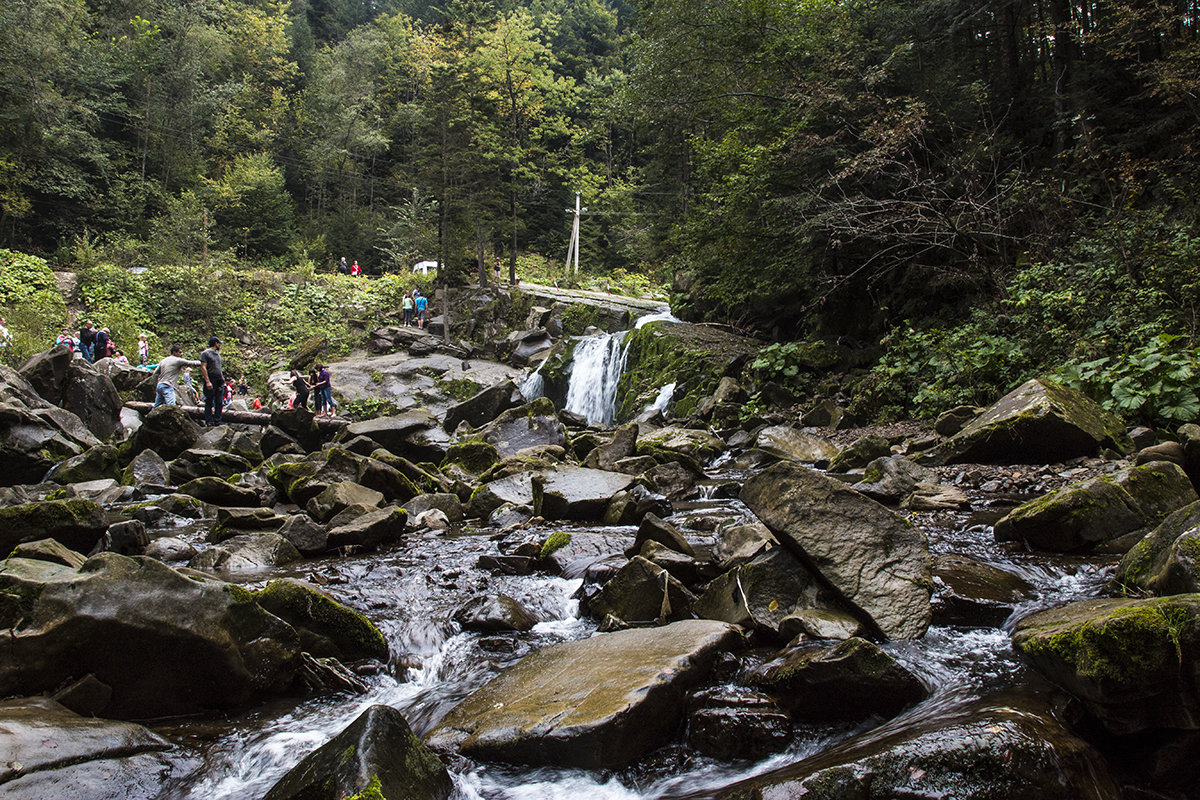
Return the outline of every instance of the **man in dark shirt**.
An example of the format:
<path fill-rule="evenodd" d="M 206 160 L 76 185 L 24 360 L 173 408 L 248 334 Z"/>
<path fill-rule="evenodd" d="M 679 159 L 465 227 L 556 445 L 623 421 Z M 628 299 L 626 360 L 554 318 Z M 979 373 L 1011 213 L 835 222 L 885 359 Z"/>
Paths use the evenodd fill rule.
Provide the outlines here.
<path fill-rule="evenodd" d="M 215 336 L 211 336 L 208 342 L 208 348 L 200 353 L 201 371 L 204 383 L 204 413 L 205 425 L 209 427 L 220 425 L 222 421 L 223 398 L 225 387 L 225 381 L 222 371 L 222 363 L 220 353 L 221 340 Z"/>
<path fill-rule="evenodd" d="M 79 332 L 78 339 L 83 357 L 89 363 L 94 363 L 94 348 L 96 336 L 92 321 L 89 320 L 84 322 Z"/>

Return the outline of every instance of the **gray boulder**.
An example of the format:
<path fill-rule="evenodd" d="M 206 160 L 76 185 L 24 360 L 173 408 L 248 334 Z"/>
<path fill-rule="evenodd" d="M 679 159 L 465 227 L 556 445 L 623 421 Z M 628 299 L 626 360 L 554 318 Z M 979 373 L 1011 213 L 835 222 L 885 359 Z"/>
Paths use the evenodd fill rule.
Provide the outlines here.
<path fill-rule="evenodd" d="M 344 605 L 311 585 L 292 579 L 270 581 L 264 588 L 253 593 L 254 599 L 261 607 L 288 623 L 299 633 L 302 650 L 317 657 L 332 657 L 345 661 L 372 658 L 387 661 L 389 648 L 385 638 L 376 626 L 360 613 Z"/>
<path fill-rule="evenodd" d="M 836 800 L 887 798 L 954 798 L 958 800 L 984 800 L 990 798 L 1020 798 L 1028 800 L 1120 800 L 1122 795 L 1101 754 L 1059 722 L 1049 697 L 1002 695 L 943 709 L 920 720 L 880 726 L 808 758 L 734 784 L 710 795 L 718 800 L 741 800 L 767 797 Z"/>
<path fill-rule="evenodd" d="M 383 544 L 399 540 L 403 535 L 407 522 L 407 515 L 404 510 L 395 506 L 387 506 L 358 517 L 348 523 L 328 530 L 327 548 L 331 550 L 346 547 L 373 549 Z"/>
<path fill-rule="evenodd" d="M 786 425 L 778 425 L 765 428 L 759 432 L 756 441 L 756 447 L 779 458 L 806 463 L 828 462 L 837 456 L 840 451 L 838 447 L 827 439 L 810 435 Z"/>
<path fill-rule="evenodd" d="M 0 694 L 35 694 L 51 690 L 90 673 L 112 689 L 111 701 L 102 711 L 111 718 L 147 718 L 241 705 L 262 693 L 281 691 L 291 685 L 300 644 L 293 629 L 252 602 L 248 591 L 230 584 L 183 575 L 153 559 L 102 553 L 89 559 L 79 571 L 42 561 L 11 559 L 0 563 L 0 592 L 27 598 L 0 620 L 0 647 L 10 657 L 0 660 Z"/>
<path fill-rule="evenodd" d="M 529 655 L 459 703 L 426 737 L 426 742 L 436 750 L 458 752 L 473 759 L 602 769 L 623 767 L 666 743 L 677 731 L 684 716 L 684 693 L 708 680 L 718 655 L 739 646 L 741 636 L 736 627 L 711 621 L 686 620 L 661 628 L 628 630 L 545 647 Z"/>
<path fill-rule="evenodd" d="M 987 564 L 959 554 L 942 554 L 935 558 L 933 567 L 936 590 L 933 600 L 934 621 L 940 625 L 958 625 L 999 627 L 1005 623 L 1020 602 L 1031 599 L 1035 594 L 1034 586 L 1020 576 L 998 566 Z"/>
<path fill-rule="evenodd" d="M 410 457 L 413 449 L 413 436 L 438 427 L 438 420 L 426 409 L 413 409 L 402 414 L 382 417 L 352 423 L 344 429 L 340 435 L 340 439 L 349 439 L 358 436 L 364 436 L 396 455 Z"/>
<path fill-rule="evenodd" d="M 308 501 L 306 508 L 310 516 L 319 522 L 327 522 L 347 507 L 358 504 L 368 507 L 377 507 L 385 499 L 382 493 L 352 481 L 342 481 L 330 485 L 319 494 Z"/>
<path fill-rule="evenodd" d="M 285 520 L 278 533 L 294 545 L 301 554 L 308 556 L 318 555 L 325 552 L 328 548 L 328 534 L 325 527 L 315 522 L 306 514 L 292 514 Z"/>
<path fill-rule="evenodd" d="M 546 398 L 541 398 L 528 404 L 507 410 L 493 421 L 480 429 L 478 433 L 482 440 L 495 446 L 500 458 L 507 458 L 524 449 L 544 445 L 554 445 L 565 448 L 567 444 L 566 428 L 558 418 L 553 402 Z"/>
<path fill-rule="evenodd" d="M 109 478 L 114 479 L 119 477 L 117 448 L 108 444 L 101 444 L 91 448 L 79 455 L 68 459 L 54 466 L 46 475 L 46 481 L 62 484 L 80 483 Z"/>
<path fill-rule="evenodd" d="M 1160 461 L 1128 468 L 1110 476 L 1102 476 L 1071 485 L 1019 506 L 995 524 L 996 541 L 1023 541 L 1036 548 L 1063 552 L 1089 549 L 1101 543 L 1156 526 L 1169 514 L 1196 500 L 1197 495 L 1183 469 L 1173 463 Z"/>
<path fill-rule="evenodd" d="M 619 624 L 658 621 L 659 623 L 691 618 L 696 596 L 666 570 L 642 557 L 636 555 L 623 567 L 595 594 L 587 599 L 587 610 L 601 621 L 610 618 Z"/>
<path fill-rule="evenodd" d="M 937 474 L 907 458 L 898 456 L 885 456 L 875 459 L 867 464 L 861 481 L 853 485 L 854 489 L 871 498 L 883 503 L 896 504 L 903 498 L 913 492 L 920 483 L 936 484 L 938 480 Z"/>
<path fill-rule="evenodd" d="M 205 503 L 221 506 L 244 507 L 258 507 L 260 500 L 258 492 L 250 488 L 233 484 L 219 477 L 205 476 L 190 480 L 179 487 L 179 494 L 190 496 Z"/>
<path fill-rule="evenodd" d="M 926 536 L 908 521 L 843 484 L 798 464 L 780 463 L 751 478 L 744 486 L 740 498 L 788 549 L 813 568 L 839 593 L 850 608 L 862 613 L 885 636 L 892 638 L 917 638 L 925 633 L 931 618 L 930 598 L 932 590 L 931 564 Z"/>
<path fill-rule="evenodd" d="M 7 800 L 44 800 L 69 796 L 91 800 L 156 800 L 166 788 L 165 781 L 172 774 L 171 763 L 166 753 L 172 749 L 171 744 L 141 725 L 82 716 L 48 697 L 30 697 L 0 701 L 0 752 L 5 755 L 0 767 L 0 791 Z"/>
<path fill-rule="evenodd" d="M 538 621 L 537 617 L 524 606 L 508 595 L 501 594 L 475 597 L 453 613 L 453 618 L 463 629 L 488 632 L 509 631 L 530 631 Z"/>
<path fill-rule="evenodd" d="M 274 533 L 243 533 L 224 540 L 220 543 L 202 551 L 190 561 L 189 566 L 195 569 L 232 571 L 239 570 L 260 570 L 288 564 L 302 559 L 301 555 L 289 541 Z"/>
<path fill-rule="evenodd" d="M 122 452 L 129 461 L 140 452 L 147 449 L 153 450 L 165 460 L 171 460 L 190 448 L 194 447 L 200 435 L 200 429 L 183 408 L 175 405 L 160 405 L 147 413 L 143 418 L 143 423 L 122 447 Z"/>
<path fill-rule="evenodd" d="M 122 401 L 111 379 L 83 360 L 75 358 L 70 350 L 60 345 L 48 351 L 32 356 L 19 370 L 45 400 L 78 416 L 92 433 L 99 439 L 107 439 L 120 430 L 120 413 Z"/>
<path fill-rule="evenodd" d="M 791 738 L 792 730 L 791 720 L 770 695 L 743 687 L 726 685 L 695 692 L 690 699 L 691 708 L 688 719 L 688 746 L 705 755 L 724 760 L 758 758 L 783 749 Z"/>
<path fill-rule="evenodd" d="M 478 428 L 493 421 L 503 412 L 514 406 L 514 397 L 520 398 L 516 385 L 511 381 L 504 381 L 496 385 L 486 388 L 470 398 L 447 409 L 443 422 L 443 429 L 448 432 L 454 432 L 461 423 L 465 422 L 473 428 Z"/>
<path fill-rule="evenodd" d="M 1200 502 L 1194 502 L 1171 514 L 1149 534 L 1133 546 L 1122 559 L 1112 582 L 1114 589 L 1122 594 L 1141 594 L 1168 595 L 1200 592 Z"/>
<path fill-rule="evenodd" d="M 169 463 L 169 473 L 172 485 L 180 485 L 199 477 L 210 477 L 228 478 L 248 472 L 253 467 L 246 459 L 231 453 L 219 450 L 210 450 L 191 448 L 181 453 Z"/>
<path fill-rule="evenodd" d="M 1079 392 L 1047 379 L 1032 379 L 1008 394 L 956 434 L 922 456 L 921 464 L 975 463 L 1054 463 L 1080 456 L 1093 456 L 1107 447 L 1128 454 L 1132 446 L 1119 419 Z"/>
<path fill-rule="evenodd" d="M 454 787 L 447 770 L 435 754 L 422 744 L 399 711 L 383 704 L 368 707 L 349 727 L 308 755 L 271 788 L 263 800 L 339 800 L 350 797 L 402 798 L 406 800 L 446 800 Z"/>
<path fill-rule="evenodd" d="M 853 637 L 831 646 L 812 645 L 795 648 L 751 672 L 749 678 L 751 684 L 769 690 L 795 718 L 823 722 L 861 719 L 874 715 L 890 717 L 926 698 L 928 691 L 918 678 L 865 638 Z"/>
<path fill-rule="evenodd" d="M 822 588 L 818 580 L 791 553 L 777 547 L 766 551 L 747 563 L 735 567 L 710 583 L 693 608 L 695 614 L 702 618 L 720 620 L 758 631 L 770 638 L 779 638 L 781 622 L 787 617 L 805 609 L 839 609 L 839 599 Z"/>
<path fill-rule="evenodd" d="M 877 435 L 867 435 L 856 440 L 848 447 L 840 452 L 829 464 L 829 472 L 846 472 L 864 467 L 874 460 L 890 455 L 890 445 L 886 439 Z"/>
<path fill-rule="evenodd" d="M 170 485 L 169 468 L 166 461 L 155 451 L 147 449 L 137 454 L 121 474 L 122 482 L 130 485 L 137 486 L 148 484 L 157 485 Z"/>

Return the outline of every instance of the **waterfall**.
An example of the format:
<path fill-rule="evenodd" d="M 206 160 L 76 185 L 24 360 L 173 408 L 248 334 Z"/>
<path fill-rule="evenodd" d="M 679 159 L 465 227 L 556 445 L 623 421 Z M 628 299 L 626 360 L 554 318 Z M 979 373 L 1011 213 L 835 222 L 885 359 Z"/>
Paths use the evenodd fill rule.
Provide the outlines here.
<path fill-rule="evenodd" d="M 547 360 L 543 360 L 534 371 L 525 377 L 519 385 L 518 390 L 527 403 L 544 396 L 544 378 L 541 374 L 541 369 L 545 364 Z"/>
<path fill-rule="evenodd" d="M 624 366 L 627 351 L 623 344 L 627 332 L 623 331 L 615 334 L 599 334 L 582 338 L 575 347 L 565 409 L 585 418 L 589 424 L 595 423 L 611 425 L 616 417 L 617 388 Z"/>
<path fill-rule="evenodd" d="M 651 404 L 646 407 L 645 411 L 650 412 L 657 411 L 661 412 L 665 415 L 668 407 L 673 397 L 674 390 L 676 386 L 676 381 L 662 386 L 656 398 Z"/>

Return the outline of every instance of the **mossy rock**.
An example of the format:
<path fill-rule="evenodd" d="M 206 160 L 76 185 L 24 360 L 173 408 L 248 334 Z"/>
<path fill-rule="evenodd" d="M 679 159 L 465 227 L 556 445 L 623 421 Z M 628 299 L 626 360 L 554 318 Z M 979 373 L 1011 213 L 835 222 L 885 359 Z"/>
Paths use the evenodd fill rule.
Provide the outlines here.
<path fill-rule="evenodd" d="M 489 443 L 480 441 L 470 441 L 453 444 L 449 447 L 443 465 L 450 464 L 457 464 L 473 475 L 481 475 L 500 461 L 500 456 L 495 446 Z"/>
<path fill-rule="evenodd" d="M 389 650 L 386 640 L 376 626 L 360 613 L 341 604 L 314 588 L 294 580 L 285 579 L 270 582 L 262 589 L 253 593 L 254 599 L 266 610 L 287 622 L 300 633 L 302 649 L 317 657 L 332 656 L 342 660 L 354 660 L 362 658 L 388 659 Z"/>
<path fill-rule="evenodd" d="M 328 337 L 324 335 L 314 335 L 300 344 L 289 359 L 288 370 L 304 370 L 308 368 L 328 349 L 329 341 Z"/>
<path fill-rule="evenodd" d="M 100 444 L 89 449 L 83 453 L 58 464 L 53 467 L 46 477 L 48 481 L 63 484 L 81 483 L 110 478 L 119 480 L 118 449 L 111 444 Z"/>
<path fill-rule="evenodd" d="M 548 536 L 543 542 L 539 554 L 539 558 L 546 559 L 556 551 L 570 544 L 572 538 L 570 533 L 563 531 L 555 531 Z"/>
<path fill-rule="evenodd" d="M 1112 582 L 1111 589 L 1122 594 L 1146 594 L 1165 595 L 1200 592 L 1200 501 L 1196 501 L 1171 514 L 1156 528 L 1132 547 L 1123 557 Z"/>
<path fill-rule="evenodd" d="M 1019 622 L 1013 635 L 1013 647 L 1042 674 L 1078 698 L 1114 734 L 1128 734 L 1152 728 L 1198 728 L 1200 720 L 1200 594 L 1185 594 L 1162 598 L 1138 599 L 1103 599 L 1084 601 L 1030 615 Z"/>
<path fill-rule="evenodd" d="M 74 498 L 62 500 L 50 500 L 0 508 L 0 553 L 8 553 L 21 543 L 51 538 L 70 549 L 84 553 L 90 552 L 107 529 L 108 519 L 102 507 L 91 500 Z"/>

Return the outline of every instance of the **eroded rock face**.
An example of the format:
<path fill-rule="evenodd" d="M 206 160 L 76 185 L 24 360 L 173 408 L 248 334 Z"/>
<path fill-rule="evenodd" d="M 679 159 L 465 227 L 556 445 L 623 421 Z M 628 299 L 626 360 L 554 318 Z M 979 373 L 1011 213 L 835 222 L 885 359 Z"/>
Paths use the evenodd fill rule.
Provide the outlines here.
<path fill-rule="evenodd" d="M 295 630 L 258 606 L 246 590 L 217 580 L 195 580 L 149 558 L 102 553 L 91 558 L 78 570 L 42 561 L 15 559 L 0 562 L 0 592 L 22 598 L 0 626 L 0 648 L 10 656 L 0 661 L 0 694 L 35 694 L 51 690 L 90 673 L 113 690 L 103 715 L 115 718 L 145 718 L 239 705 L 258 695 L 286 689 L 294 675 L 300 644 Z"/>
<path fill-rule="evenodd" d="M 531 654 L 465 699 L 425 739 L 434 750 L 457 751 L 471 758 L 529 764 L 569 765 L 590 768 L 614 768 L 626 765 L 670 740 L 682 720 L 685 693 L 706 681 L 719 654 L 738 647 L 741 637 L 735 627 L 711 621 L 686 620 L 661 628 L 628 630 L 546 647 Z"/>
<path fill-rule="evenodd" d="M 917 638 L 925 633 L 931 618 L 930 596 L 932 591 L 931 564 L 926 536 L 908 521 L 839 482 L 798 464 L 780 463 L 749 479 L 744 486 L 740 498 L 787 548 L 820 573 L 852 608 L 858 609 L 870 619 L 883 635 L 893 638 Z"/>
<path fill-rule="evenodd" d="M 343 731 L 306 757 L 283 777 L 267 794 L 263 800 L 339 800 L 350 797 L 403 798 L 407 800 L 446 800 L 454 786 L 447 771 L 435 754 L 422 744 L 399 711 L 384 705 L 373 705 L 365 711 Z"/>
<path fill-rule="evenodd" d="M 120 420 L 121 399 L 111 379 L 83 360 L 75 357 L 69 349 L 61 345 L 33 356 L 19 369 L 43 399 L 77 415 L 92 433 L 100 439 L 106 439 L 121 429 Z"/>
<path fill-rule="evenodd" d="M 1039 671 L 1081 701 L 1112 733 L 1125 734 L 1152 728 L 1200 729 L 1200 594 L 1183 594 L 1164 598 L 1087 600 L 1030 615 L 1019 622 L 1013 635 L 1013 647 Z"/>
<path fill-rule="evenodd" d="M 1091 456 L 1108 447 L 1127 454 L 1133 448 L 1119 420 L 1080 392 L 1046 379 L 1033 379 L 1015 389 L 949 439 L 921 458 L 921 462 L 931 464 L 969 463 L 1055 463 L 1079 456 Z"/>
<path fill-rule="evenodd" d="M 99 444 L 99 440 L 77 416 L 45 401 L 25 378 L 10 368 L 0 364 L 0 457 L 6 468 L 0 471 L 0 486 L 38 482 L 58 461 L 82 454 L 86 450 Z"/>
<path fill-rule="evenodd" d="M 1196 493 L 1183 469 L 1170 462 L 1159 461 L 1125 469 L 1112 476 L 1101 476 L 1070 486 L 1024 504 L 995 524 L 996 541 L 1024 541 L 1034 547 L 1057 551 L 1083 550 L 1130 533 L 1156 526 L 1169 514 L 1196 500 Z"/>
<path fill-rule="evenodd" d="M 163 791 L 165 779 L 171 772 L 169 759 L 163 754 L 171 749 L 171 744 L 141 725 L 82 716 L 46 697 L 31 697 L 0 701 L 0 753 L 4 753 L 4 762 L 0 764 L 0 791 L 7 800 L 45 800 L 58 797 L 85 797 L 91 800 L 154 800 Z"/>
<path fill-rule="evenodd" d="M 846 800 L 850 798 L 954 798 L 958 800 L 987 800 L 991 798 L 1021 798 L 1025 800 L 1060 800 L 1068 795 L 1074 800 L 1119 800 L 1121 793 L 1100 754 L 1057 721 L 1047 699 L 1006 694 L 950 709 L 916 724 L 884 726 L 812 757 L 737 784 L 711 795 L 722 800 L 761 800 L 765 798 L 804 798 L 808 800 Z"/>

